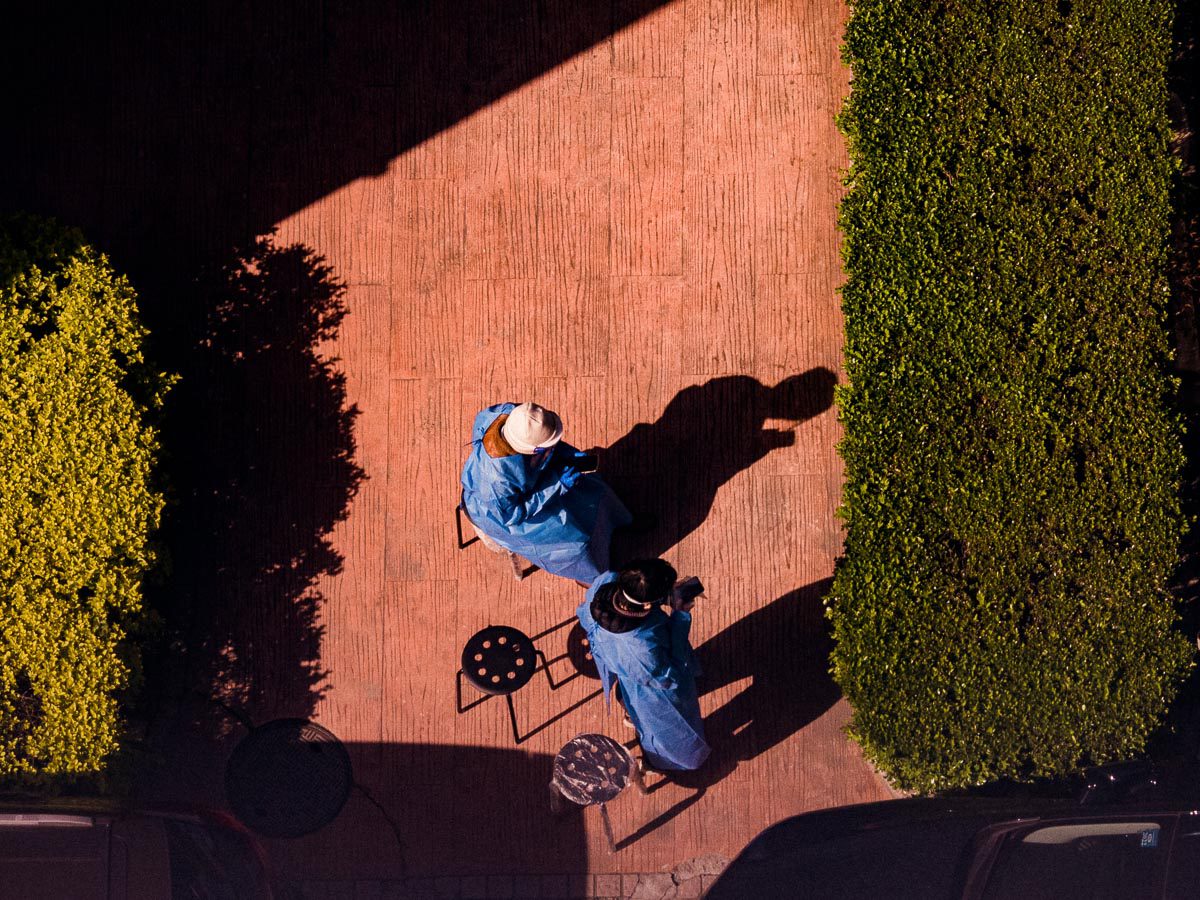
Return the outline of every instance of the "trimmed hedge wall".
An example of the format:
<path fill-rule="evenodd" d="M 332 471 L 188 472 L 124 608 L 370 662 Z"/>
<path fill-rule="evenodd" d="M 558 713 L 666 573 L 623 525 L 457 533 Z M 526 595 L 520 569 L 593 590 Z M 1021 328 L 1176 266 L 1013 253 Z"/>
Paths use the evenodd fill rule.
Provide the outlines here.
<path fill-rule="evenodd" d="M 157 525 L 163 500 L 149 486 L 158 440 L 146 417 L 160 403 L 168 381 L 144 370 L 141 346 L 146 333 L 138 323 L 133 289 L 76 232 L 46 220 L 20 217 L 0 219 L 0 778 L 9 779 L 101 771 L 119 736 L 117 693 L 128 687 L 138 667 L 138 653 L 127 637 L 145 622 L 140 581 L 154 560 L 147 536 Z"/>
<path fill-rule="evenodd" d="M 1164 322 L 1171 160 L 1165 84 L 1172 6 L 1165 0 L 955 0 L 855 0 L 843 50 L 852 71 L 852 91 L 840 120 L 850 147 L 849 192 L 841 208 L 847 282 L 843 291 L 849 384 L 838 396 L 844 436 L 846 545 L 827 606 L 836 641 L 832 672 L 854 708 L 849 732 L 897 786 L 921 791 L 1064 773 L 1141 751 L 1190 662 L 1189 643 L 1171 630 L 1176 611 L 1164 590 L 1184 527 L 1177 496 L 1182 460 Z"/>

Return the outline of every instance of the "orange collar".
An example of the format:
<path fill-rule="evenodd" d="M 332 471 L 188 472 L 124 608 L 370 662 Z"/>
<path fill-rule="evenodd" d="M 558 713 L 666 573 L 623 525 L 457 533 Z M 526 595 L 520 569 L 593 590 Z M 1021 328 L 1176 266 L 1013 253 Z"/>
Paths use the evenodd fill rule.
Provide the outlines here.
<path fill-rule="evenodd" d="M 482 439 L 483 447 L 491 458 L 501 458 L 514 455 L 519 455 L 505 439 L 501 430 L 508 417 L 508 414 L 502 414 L 495 419 L 485 432 Z"/>

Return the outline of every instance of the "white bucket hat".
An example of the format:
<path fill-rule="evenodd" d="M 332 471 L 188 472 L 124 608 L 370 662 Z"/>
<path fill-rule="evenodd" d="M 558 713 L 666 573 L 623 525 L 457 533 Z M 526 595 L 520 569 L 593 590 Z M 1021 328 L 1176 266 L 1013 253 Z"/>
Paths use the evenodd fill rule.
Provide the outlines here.
<path fill-rule="evenodd" d="M 507 443 L 517 452 L 523 454 L 531 454 L 540 448 L 548 448 L 554 445 L 561 439 L 563 428 L 560 417 L 556 413 L 533 403 L 527 402 L 514 407 L 501 429 L 502 435 Z"/>

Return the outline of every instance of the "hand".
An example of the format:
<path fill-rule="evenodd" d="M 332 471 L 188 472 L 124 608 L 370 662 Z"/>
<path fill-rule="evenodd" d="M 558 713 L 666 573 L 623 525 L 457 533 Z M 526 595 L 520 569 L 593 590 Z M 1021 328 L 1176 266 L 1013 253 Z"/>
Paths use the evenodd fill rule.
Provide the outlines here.
<path fill-rule="evenodd" d="M 578 481 L 581 473 L 574 466 L 565 466 L 559 477 L 559 481 L 565 490 L 570 490 Z"/>
<path fill-rule="evenodd" d="M 680 612 L 690 612 L 695 604 L 695 597 L 686 597 L 681 594 L 678 588 L 673 591 L 670 605 L 672 610 Z"/>
<path fill-rule="evenodd" d="M 703 594 L 704 587 L 698 578 L 692 576 L 676 582 L 672 593 L 671 604 L 672 610 L 688 612 L 694 607 L 696 597 Z"/>
<path fill-rule="evenodd" d="M 766 447 L 773 449 L 792 446 L 796 443 L 796 435 L 794 429 L 780 429 L 764 428 L 760 433 Z"/>

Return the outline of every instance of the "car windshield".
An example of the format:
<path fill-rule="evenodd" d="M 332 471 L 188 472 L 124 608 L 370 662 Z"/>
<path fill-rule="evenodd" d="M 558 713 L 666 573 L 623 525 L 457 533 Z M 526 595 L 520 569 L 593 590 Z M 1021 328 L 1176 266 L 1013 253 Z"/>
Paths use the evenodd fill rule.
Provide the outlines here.
<path fill-rule="evenodd" d="M 1168 852 L 1169 820 L 1141 819 L 1036 826 L 1010 833 L 1000 849 L 983 894 L 985 900 L 1053 900 L 1068 897 L 1080 900 L 1136 900 L 1160 897 Z"/>
<path fill-rule="evenodd" d="M 239 900 L 257 896 L 257 865 L 243 841 L 235 834 L 221 829 L 181 820 L 164 820 L 170 857 L 172 900 Z"/>

